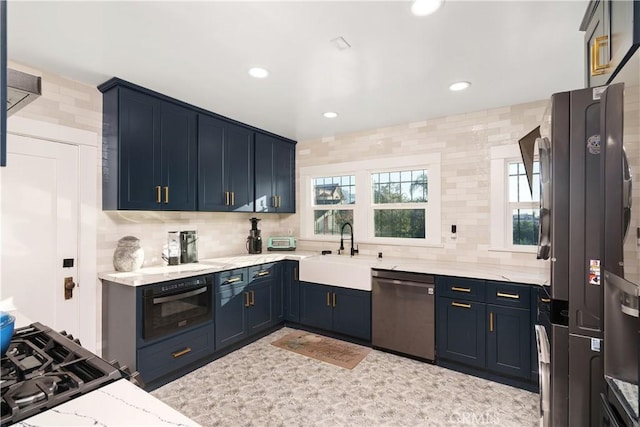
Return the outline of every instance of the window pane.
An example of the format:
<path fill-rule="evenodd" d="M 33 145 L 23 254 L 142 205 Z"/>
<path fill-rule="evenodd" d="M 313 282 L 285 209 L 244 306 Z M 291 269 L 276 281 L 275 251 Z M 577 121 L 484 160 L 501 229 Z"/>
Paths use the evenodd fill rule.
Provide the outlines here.
<path fill-rule="evenodd" d="M 538 233 L 540 222 L 539 213 L 539 209 L 514 209 L 512 214 L 513 222 L 513 245 L 537 245 L 538 239 Z"/>
<path fill-rule="evenodd" d="M 427 202 L 428 196 L 428 179 L 426 170 L 415 170 L 411 171 L 402 171 L 386 173 L 376 173 L 371 175 L 373 184 L 372 185 L 373 197 L 374 203 L 378 204 L 389 203 L 423 203 Z"/>
<path fill-rule="evenodd" d="M 509 202 L 523 202 L 540 201 L 540 171 L 539 162 L 535 161 L 533 165 L 532 184 L 533 188 L 531 190 L 529 187 L 523 162 L 516 163 L 516 162 L 508 164 L 509 191 Z"/>
<path fill-rule="evenodd" d="M 330 205 L 351 204 L 355 203 L 355 176 L 339 176 L 337 177 L 326 177 L 314 179 L 314 191 L 315 205 Z"/>
<path fill-rule="evenodd" d="M 528 181 L 526 175 L 519 175 L 519 191 L 518 189 L 519 197 L 519 202 L 528 202 L 532 201 L 532 196 Z"/>
<path fill-rule="evenodd" d="M 518 179 L 517 175 L 515 176 L 509 176 L 509 201 L 512 202 L 517 202 L 518 200 L 518 188 L 517 183 Z"/>
<path fill-rule="evenodd" d="M 314 210 L 314 234 L 319 235 L 339 235 L 342 225 L 346 222 L 353 224 L 353 210 Z"/>
<path fill-rule="evenodd" d="M 381 237 L 410 238 L 425 238 L 425 209 L 376 209 L 374 212 L 374 219 L 375 237 Z"/>

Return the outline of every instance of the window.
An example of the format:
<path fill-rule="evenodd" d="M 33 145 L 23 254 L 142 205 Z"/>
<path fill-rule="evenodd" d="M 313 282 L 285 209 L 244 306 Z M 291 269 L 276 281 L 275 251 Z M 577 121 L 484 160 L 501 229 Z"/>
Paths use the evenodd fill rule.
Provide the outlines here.
<path fill-rule="evenodd" d="M 511 226 L 511 233 L 512 238 L 511 243 L 514 245 L 537 245 L 540 222 L 539 212 L 540 190 L 540 175 L 539 162 L 535 161 L 533 165 L 532 185 L 533 189 L 530 189 L 523 162 L 512 162 L 508 164 L 508 184 L 509 190 L 508 215 L 512 217 Z"/>
<path fill-rule="evenodd" d="M 322 177 L 313 179 L 314 231 L 314 235 L 331 235 L 340 234 L 341 227 L 346 222 L 353 224 L 354 219 L 353 214 L 353 205 L 355 205 L 356 196 L 355 187 L 355 176 L 351 175 L 344 176 Z"/>
<path fill-rule="evenodd" d="M 401 238 L 424 239 L 426 235 L 426 206 L 428 195 L 428 177 L 426 169 L 410 170 L 386 172 L 378 172 L 371 174 L 373 209 L 374 236 L 385 238 Z"/>
<path fill-rule="evenodd" d="M 344 223 L 349 222 L 353 225 L 354 240 L 358 243 L 424 246 L 431 245 L 441 245 L 440 180 L 440 153 L 402 157 L 388 157 L 331 164 L 309 166 L 300 168 L 300 220 L 301 238 L 336 242 Z"/>

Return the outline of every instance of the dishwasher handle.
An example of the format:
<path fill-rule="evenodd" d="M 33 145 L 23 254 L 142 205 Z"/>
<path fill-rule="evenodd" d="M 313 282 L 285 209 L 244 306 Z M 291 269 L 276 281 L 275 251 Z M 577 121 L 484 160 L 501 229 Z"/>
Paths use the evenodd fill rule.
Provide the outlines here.
<path fill-rule="evenodd" d="M 374 279 L 373 283 L 378 285 L 399 286 L 403 286 L 429 289 L 428 294 L 431 295 L 433 294 L 434 285 L 429 283 L 416 282 L 410 281 L 406 281 L 393 279 L 379 278 L 379 277 Z"/>

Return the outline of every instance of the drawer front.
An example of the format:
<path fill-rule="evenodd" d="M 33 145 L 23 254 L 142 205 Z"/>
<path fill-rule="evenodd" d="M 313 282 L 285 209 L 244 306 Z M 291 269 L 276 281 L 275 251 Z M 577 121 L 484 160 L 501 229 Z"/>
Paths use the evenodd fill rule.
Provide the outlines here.
<path fill-rule="evenodd" d="M 531 286 L 526 285 L 522 285 L 504 282 L 500 282 L 488 281 L 486 288 L 486 299 L 487 303 L 518 308 L 530 309 L 530 304 Z"/>
<path fill-rule="evenodd" d="M 212 323 L 195 331 L 188 332 L 178 336 L 159 343 L 137 350 L 137 370 L 141 373 L 143 380 L 147 383 L 209 355 L 213 353 L 214 349 L 214 329 Z"/>
<path fill-rule="evenodd" d="M 461 299 L 481 302 L 485 302 L 485 281 L 483 280 L 441 276 L 436 277 L 437 295 L 457 299 Z"/>
<path fill-rule="evenodd" d="M 243 268 L 239 269 L 231 270 L 218 273 L 215 274 L 215 293 L 226 292 L 230 292 L 233 288 L 240 287 L 246 287 L 248 280 L 248 268 Z"/>
<path fill-rule="evenodd" d="M 276 273 L 277 263 L 269 263 L 256 266 L 249 267 L 248 272 L 248 277 L 250 282 L 252 283 L 267 280 L 271 280 L 276 277 Z"/>

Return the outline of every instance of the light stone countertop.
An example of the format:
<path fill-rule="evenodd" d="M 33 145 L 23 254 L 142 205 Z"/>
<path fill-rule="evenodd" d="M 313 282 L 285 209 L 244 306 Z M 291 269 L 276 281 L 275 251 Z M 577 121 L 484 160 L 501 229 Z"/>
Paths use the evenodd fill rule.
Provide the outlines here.
<path fill-rule="evenodd" d="M 176 426 L 200 426 L 198 424 L 135 385 L 125 379 L 121 379 L 64 403 L 39 414 L 14 424 L 23 427 L 42 426 Z"/>
<path fill-rule="evenodd" d="M 386 257 L 379 259 L 375 256 L 363 255 L 356 255 L 353 259 L 356 264 L 366 264 L 372 268 L 430 274 L 490 280 L 537 285 L 547 285 L 549 280 L 549 263 L 540 261 L 542 268 L 507 266 L 492 264 L 487 264 Z M 133 272 L 104 272 L 97 275 L 100 279 L 129 286 L 142 286 L 170 280 L 185 278 L 189 277 L 284 260 L 298 260 L 315 258 L 319 261 L 323 259 L 319 252 L 297 251 L 286 252 L 282 251 L 251 255 L 237 255 L 199 260 L 199 263 L 174 266 L 164 266 L 146 267 Z M 349 259 L 349 255 L 341 255 L 345 260 Z M 331 254 L 328 259 L 338 257 Z"/>

